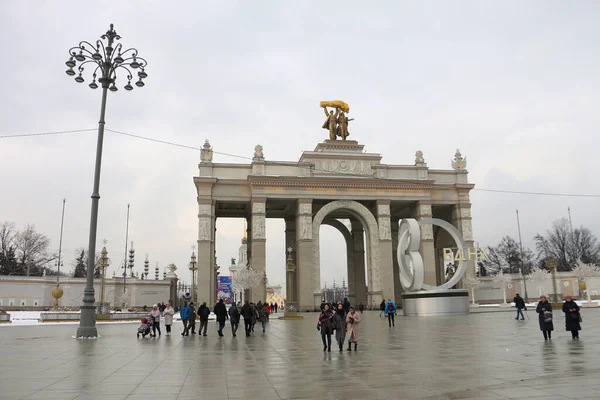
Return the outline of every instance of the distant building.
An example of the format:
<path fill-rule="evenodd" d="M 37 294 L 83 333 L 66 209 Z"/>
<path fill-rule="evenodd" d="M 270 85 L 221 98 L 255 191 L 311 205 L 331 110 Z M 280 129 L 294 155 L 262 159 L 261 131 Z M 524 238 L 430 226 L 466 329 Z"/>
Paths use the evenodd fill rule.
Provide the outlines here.
<path fill-rule="evenodd" d="M 342 280 L 342 286 L 336 286 L 335 279 L 332 288 L 328 288 L 326 281 L 324 288 L 321 289 L 323 294 L 323 301 L 331 303 L 335 303 L 338 301 L 343 301 L 343 299 L 348 297 L 348 289 L 346 285 L 345 279 Z"/>
<path fill-rule="evenodd" d="M 282 285 L 277 285 L 275 286 L 267 286 L 266 291 L 267 289 L 267 300 L 266 298 L 267 303 L 271 304 L 272 303 L 277 303 L 282 308 L 285 302 L 285 296 L 282 292 Z"/>

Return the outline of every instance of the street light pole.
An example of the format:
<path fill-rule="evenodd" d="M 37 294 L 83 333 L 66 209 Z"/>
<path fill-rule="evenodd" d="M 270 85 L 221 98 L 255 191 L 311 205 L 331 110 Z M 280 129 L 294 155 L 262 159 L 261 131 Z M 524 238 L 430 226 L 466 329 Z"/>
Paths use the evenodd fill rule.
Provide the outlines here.
<path fill-rule="evenodd" d="M 123 51 L 122 43 L 114 44 L 121 38 L 114 29 L 114 25 L 112 23 L 109 30 L 93 45 L 85 40 L 69 50 L 70 57 L 66 63 L 68 67 L 66 74 L 70 76 L 77 75 L 73 68 L 79 63 L 78 69 L 79 73 L 75 78 L 76 82 L 83 83 L 84 65 L 89 64 L 93 68 L 93 80 L 88 86 L 93 89 L 98 89 L 96 81 L 98 71 L 100 75 L 98 81 L 102 87 L 102 95 L 96 154 L 91 213 L 88 250 L 89 254 L 88 258 L 86 282 L 81 310 L 80 324 L 76 334 L 76 338 L 97 337 L 94 282 L 95 252 L 99 201 L 100 197 L 99 190 L 107 95 L 108 90 L 115 93 L 118 89 L 115 83 L 117 79 L 117 70 L 122 69 L 127 72 L 128 83 L 123 88 L 128 91 L 132 90 L 131 80 L 133 76 L 132 70 L 139 69 L 138 75 L 139 79 L 135 84 L 139 87 L 145 86 L 143 79 L 148 76 L 144 70 L 147 65 L 146 60 L 138 56 L 138 51 L 134 48 L 129 48 Z M 102 40 L 106 40 L 106 44 Z"/>
<path fill-rule="evenodd" d="M 196 286 L 195 273 L 197 269 L 197 264 L 195 252 L 194 253 L 195 246 L 192 246 L 193 251 L 191 257 L 189 265 L 189 269 L 191 270 L 192 274 L 192 300 L 196 305 L 197 301 L 196 290 Z"/>
<path fill-rule="evenodd" d="M 61 261 L 62 243 L 64 220 L 64 216 L 66 199 L 63 199 L 60 235 L 59 244 L 58 259 L 56 264 L 57 266 L 57 282 L 56 287 L 52 291 L 52 295 L 55 299 L 54 308 L 56 309 L 58 308 L 59 300 L 62 297 L 63 293 L 62 289 L 60 289 L 60 273 Z"/>
<path fill-rule="evenodd" d="M 524 298 L 525 302 L 528 302 L 528 297 L 526 281 L 524 270 L 524 255 L 521 234 L 520 221 L 518 208 L 516 211 L 518 227 L 519 239 L 520 246 L 521 260 L 521 272 L 523 281 L 524 289 Z"/>
<path fill-rule="evenodd" d="M 127 268 L 127 252 L 128 234 L 129 216 L 130 204 L 127 204 L 127 213 L 126 230 L 125 251 L 123 267 L 123 292 L 124 296 L 123 301 L 125 303 L 126 284 Z"/>

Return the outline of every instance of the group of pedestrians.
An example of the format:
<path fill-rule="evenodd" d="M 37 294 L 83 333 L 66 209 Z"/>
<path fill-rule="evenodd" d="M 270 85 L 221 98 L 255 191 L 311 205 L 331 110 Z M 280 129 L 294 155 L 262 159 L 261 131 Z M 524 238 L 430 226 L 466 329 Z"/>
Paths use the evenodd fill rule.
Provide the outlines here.
<path fill-rule="evenodd" d="M 166 336 L 171 336 L 171 328 L 173 321 L 173 317 L 175 313 L 174 309 L 172 308 L 170 304 L 155 304 L 152 308 L 148 315 L 152 325 L 152 334 L 149 336 L 156 337 L 156 333 L 158 330 L 158 335 L 161 336 L 161 331 L 160 327 L 161 315 L 163 316 L 166 329 Z"/>
<path fill-rule="evenodd" d="M 257 322 L 261 322 L 262 331 L 266 333 L 266 327 L 272 309 L 270 303 L 263 303 L 260 301 L 256 304 L 246 301 L 243 306 L 233 303 L 228 310 L 223 300 L 221 298 L 214 307 L 213 312 L 215 315 L 218 326 L 217 332 L 220 337 L 224 336 L 223 331 L 227 320 L 230 320 L 232 332 L 232 336 L 236 336 L 241 318 L 244 319 L 245 330 L 246 336 L 250 336 Z M 180 316 L 183 326 L 182 336 L 189 336 L 190 331 L 194 336 L 196 316 L 200 321 L 200 327 L 197 333 L 201 336 L 207 336 L 207 329 L 210 313 L 210 309 L 204 301 L 196 312 L 192 301 L 190 304 L 184 303 L 180 310 Z"/>
<path fill-rule="evenodd" d="M 336 305 L 333 311 L 329 303 L 322 303 L 321 308 L 321 312 L 318 318 L 317 329 L 320 331 L 323 344 L 323 351 L 331 352 L 331 339 L 334 334 L 340 352 L 343 351 L 344 342 L 347 341 L 348 345 L 347 351 L 352 351 L 352 343 L 354 343 L 354 351 L 357 351 L 357 344 L 359 329 L 359 324 L 361 320 L 360 313 L 356 311 L 354 307 L 349 302 L 346 297 L 343 302 L 339 301 Z"/>
<path fill-rule="evenodd" d="M 566 296 L 562 306 L 562 311 L 565 316 L 565 327 L 566 331 L 570 331 L 572 335 L 572 339 L 579 339 L 579 332 L 581 329 L 581 320 L 580 307 L 573 300 L 571 296 Z M 554 329 L 552 306 L 545 296 L 541 296 L 536 309 L 538 316 L 540 329 L 542 332 L 545 340 L 552 340 L 551 334 Z"/>
<path fill-rule="evenodd" d="M 561 308 L 565 318 L 565 327 L 566 331 L 570 331 L 573 339 L 579 339 L 579 332 L 581 329 L 582 316 L 581 318 L 580 308 L 571 296 L 566 296 Z M 542 295 L 537 305 L 536 310 L 538 317 L 539 326 L 545 340 L 551 340 L 554 329 L 554 318 L 552 304 L 548 301 L 547 297 Z M 527 309 L 524 299 L 518 293 L 513 300 L 518 314 L 515 319 L 519 320 L 524 320 L 523 311 Z"/>

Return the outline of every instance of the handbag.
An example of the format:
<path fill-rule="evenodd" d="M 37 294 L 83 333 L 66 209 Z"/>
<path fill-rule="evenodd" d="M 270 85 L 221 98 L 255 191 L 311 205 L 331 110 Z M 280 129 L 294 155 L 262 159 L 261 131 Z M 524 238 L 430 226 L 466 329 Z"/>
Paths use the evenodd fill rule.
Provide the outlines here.
<path fill-rule="evenodd" d="M 544 313 L 544 321 L 547 322 L 552 322 L 553 316 L 552 317 L 552 312 L 546 311 Z"/>
<path fill-rule="evenodd" d="M 576 313 L 571 313 L 569 314 L 571 319 L 571 320 L 578 321 L 580 320 L 579 313 L 574 312 Z"/>

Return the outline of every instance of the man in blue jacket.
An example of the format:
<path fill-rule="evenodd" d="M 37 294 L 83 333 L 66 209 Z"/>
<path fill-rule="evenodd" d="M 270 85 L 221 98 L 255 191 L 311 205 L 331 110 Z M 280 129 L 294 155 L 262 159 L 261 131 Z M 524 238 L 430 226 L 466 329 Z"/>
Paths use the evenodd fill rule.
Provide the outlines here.
<path fill-rule="evenodd" d="M 191 310 L 189 306 L 188 307 L 187 302 L 184 302 L 184 305 L 181 307 L 180 312 L 180 316 L 183 324 L 184 330 L 181 335 L 183 336 L 187 336 L 189 335 L 187 327 L 188 325 L 188 321 L 190 316 Z"/>
<path fill-rule="evenodd" d="M 388 318 L 389 327 L 395 326 L 395 322 L 394 319 L 396 312 L 396 307 L 394 303 L 391 299 L 388 299 L 388 302 L 385 309 L 385 313 Z"/>

